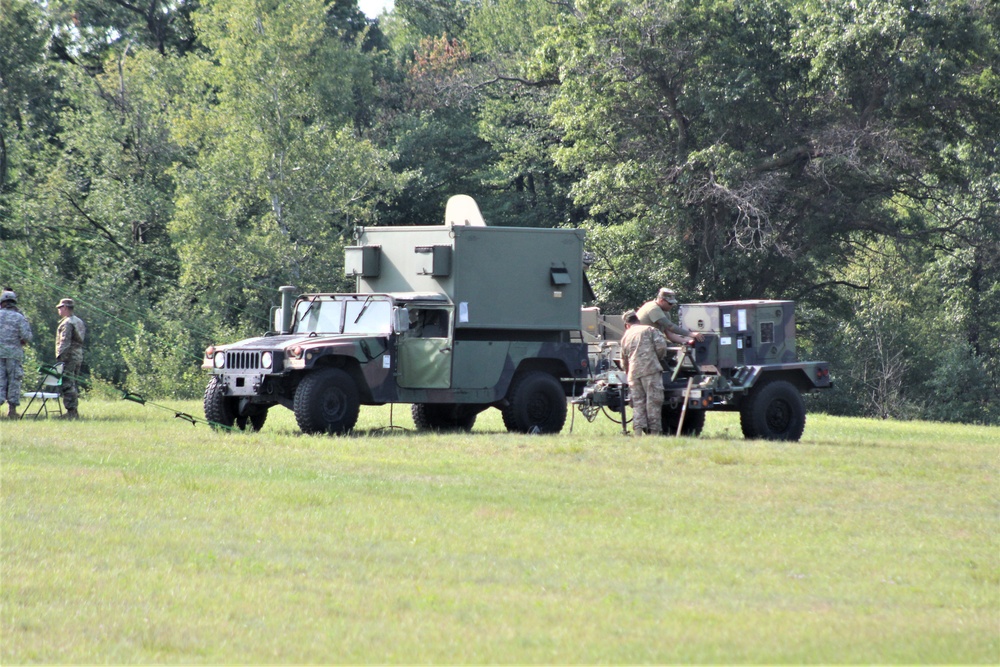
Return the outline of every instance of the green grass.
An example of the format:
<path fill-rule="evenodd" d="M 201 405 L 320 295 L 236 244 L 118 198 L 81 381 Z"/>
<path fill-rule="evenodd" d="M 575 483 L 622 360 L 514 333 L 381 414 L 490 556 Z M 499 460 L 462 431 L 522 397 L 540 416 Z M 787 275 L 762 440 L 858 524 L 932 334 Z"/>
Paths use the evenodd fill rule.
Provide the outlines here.
<path fill-rule="evenodd" d="M 127 402 L 84 401 L 82 422 L 0 422 L 2 599 L 0 663 L 33 663 L 992 663 L 1000 663 L 1000 429 L 810 416 L 802 443 L 744 442 L 734 415 L 710 414 L 702 439 L 626 438 L 604 417 L 590 425 L 580 416 L 559 436 L 506 435 L 496 410 L 485 412 L 471 435 L 417 435 L 405 405 L 391 408 L 363 408 L 358 436 L 338 438 L 301 436 L 289 411 L 277 408 L 260 434 L 222 433 L 174 419 L 171 412 Z M 198 403 L 169 404 L 200 416 Z"/>

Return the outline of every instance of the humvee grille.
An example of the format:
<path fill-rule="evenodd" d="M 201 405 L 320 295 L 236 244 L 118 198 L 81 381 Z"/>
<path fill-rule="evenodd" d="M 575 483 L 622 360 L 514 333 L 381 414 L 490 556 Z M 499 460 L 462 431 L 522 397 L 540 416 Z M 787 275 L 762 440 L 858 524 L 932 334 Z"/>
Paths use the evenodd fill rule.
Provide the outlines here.
<path fill-rule="evenodd" d="M 232 370 L 255 370 L 261 368 L 260 359 L 260 352 L 234 351 L 226 352 L 226 368 Z"/>

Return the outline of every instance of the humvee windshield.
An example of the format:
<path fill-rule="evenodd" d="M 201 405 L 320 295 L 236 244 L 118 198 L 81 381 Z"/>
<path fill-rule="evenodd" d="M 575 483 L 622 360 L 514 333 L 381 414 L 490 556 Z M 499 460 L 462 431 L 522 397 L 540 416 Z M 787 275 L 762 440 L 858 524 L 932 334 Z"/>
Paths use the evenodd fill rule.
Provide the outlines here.
<path fill-rule="evenodd" d="M 293 332 L 301 334 L 315 333 L 328 334 L 369 334 L 388 335 L 391 331 L 392 303 L 384 297 L 366 296 L 317 296 L 299 301 L 296 307 Z"/>

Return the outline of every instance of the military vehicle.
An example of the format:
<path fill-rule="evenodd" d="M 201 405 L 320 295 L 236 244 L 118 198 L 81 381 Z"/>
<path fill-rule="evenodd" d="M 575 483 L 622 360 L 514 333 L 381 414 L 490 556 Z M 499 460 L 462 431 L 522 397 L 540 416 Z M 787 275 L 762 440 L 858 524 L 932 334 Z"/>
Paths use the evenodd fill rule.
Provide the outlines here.
<path fill-rule="evenodd" d="M 798 362 L 795 341 L 795 305 L 793 301 L 760 300 L 689 304 L 682 304 L 679 309 L 679 322 L 688 329 L 703 333 L 703 341 L 672 348 L 663 377 L 665 400 L 662 412 L 662 426 L 665 434 L 696 435 L 701 433 L 708 410 L 739 411 L 742 431 L 746 438 L 798 441 L 803 433 L 806 417 L 803 395 L 832 386 L 828 362 Z M 617 342 L 624 331 L 620 318 L 602 316 L 597 309 L 583 309 L 583 331 L 590 348 L 595 378 L 574 401 L 590 420 L 600 408 L 618 411 L 627 399 L 627 382 L 618 365 L 621 352 Z"/>
<path fill-rule="evenodd" d="M 486 227 L 475 201 L 463 194 L 448 200 L 444 225 L 357 229 L 354 244 L 345 249 L 345 273 L 356 280 L 356 292 L 306 294 L 293 298 L 295 287 L 280 287 L 282 305 L 274 311 L 274 330 L 261 337 L 207 348 L 202 367 L 213 372 L 204 396 L 205 418 L 222 426 L 261 429 L 271 406 L 291 408 L 302 432 L 345 434 L 355 426 L 361 405 L 409 403 L 418 429 L 471 429 L 480 411 L 498 407 L 509 432 L 554 434 L 562 429 L 567 415 L 567 397 L 579 395 L 591 374 L 587 346 L 580 336 L 580 308 L 585 296 L 583 230 Z"/>
<path fill-rule="evenodd" d="M 271 406 L 291 408 L 303 433 L 346 433 L 355 426 L 361 405 L 409 403 L 417 429 L 472 429 L 478 414 L 492 407 L 500 410 L 507 430 L 522 433 L 561 432 L 567 416 L 567 398 L 591 420 L 602 411 L 618 415 L 625 430 L 629 387 L 620 366 L 621 319 L 581 305 L 593 297 L 584 273 L 584 231 L 567 229 L 532 229 L 486 226 L 474 200 L 461 195 L 448 200 L 444 225 L 359 228 L 345 254 L 345 275 L 355 278 L 355 292 L 294 295 L 295 287 L 281 286 L 281 305 L 273 311 L 274 330 L 260 337 L 207 348 L 202 368 L 213 372 L 204 396 L 205 417 L 215 424 L 260 430 Z M 662 416 L 664 433 L 699 435 L 708 410 L 739 410 L 745 437 L 799 440 L 806 422 L 803 394 L 832 386 L 826 362 L 798 362 L 796 357 L 793 301 L 734 301 L 682 305 L 679 319 L 688 329 L 705 333 L 703 342 L 674 348 L 663 379 L 666 399 Z"/>

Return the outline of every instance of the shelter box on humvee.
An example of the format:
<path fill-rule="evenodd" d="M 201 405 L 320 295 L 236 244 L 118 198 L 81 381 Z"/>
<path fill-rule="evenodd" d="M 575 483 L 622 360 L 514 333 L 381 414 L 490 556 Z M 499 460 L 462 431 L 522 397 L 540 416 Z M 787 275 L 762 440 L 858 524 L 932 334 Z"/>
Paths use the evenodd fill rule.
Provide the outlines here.
<path fill-rule="evenodd" d="M 796 361 L 795 336 L 795 305 L 793 301 L 762 300 L 758 301 L 736 301 L 681 305 L 679 312 L 680 323 L 691 330 L 708 334 L 705 340 L 697 345 L 698 362 L 712 364 L 723 370 L 741 366 L 789 363 Z"/>
<path fill-rule="evenodd" d="M 439 226 L 368 228 L 359 231 L 357 245 L 346 248 L 345 271 L 348 276 L 356 276 L 358 293 L 432 293 L 445 295 L 455 306 L 455 329 L 469 329 L 567 331 L 579 331 L 581 320 L 580 305 L 584 298 L 583 258 L 584 234 L 582 230 L 494 227 L 447 224 Z"/>

